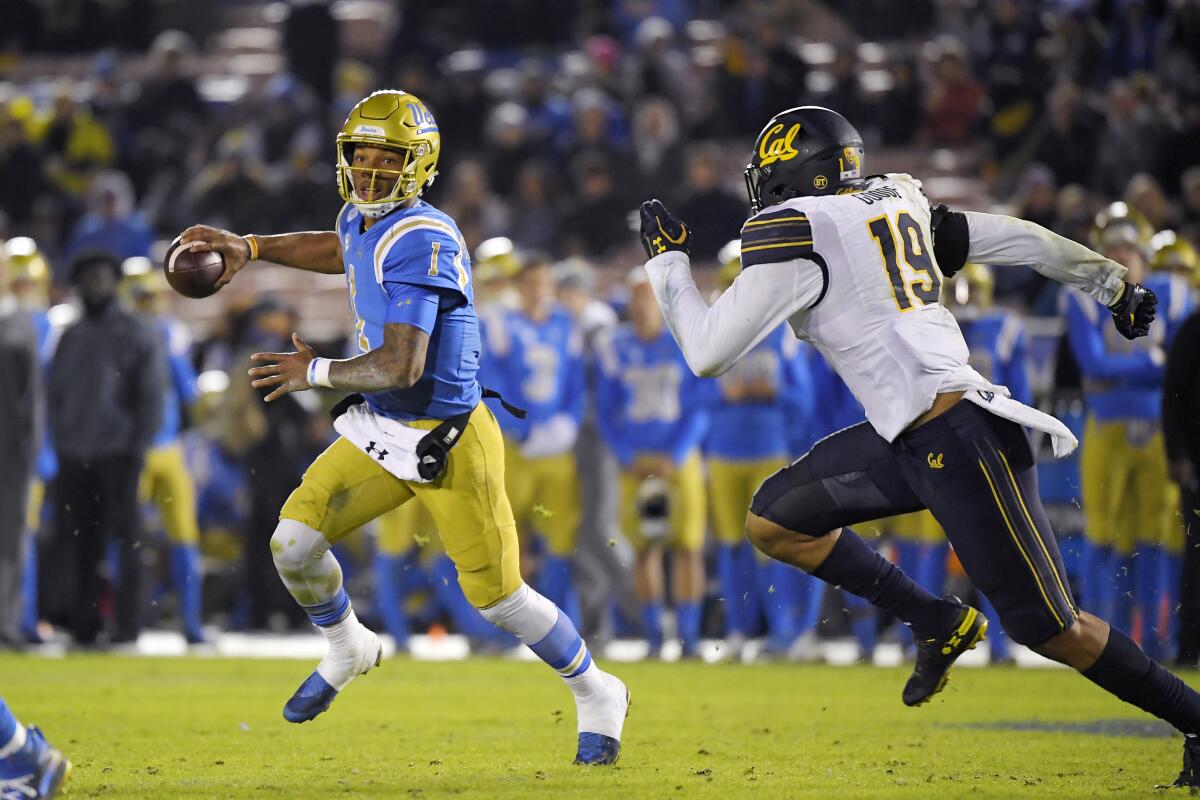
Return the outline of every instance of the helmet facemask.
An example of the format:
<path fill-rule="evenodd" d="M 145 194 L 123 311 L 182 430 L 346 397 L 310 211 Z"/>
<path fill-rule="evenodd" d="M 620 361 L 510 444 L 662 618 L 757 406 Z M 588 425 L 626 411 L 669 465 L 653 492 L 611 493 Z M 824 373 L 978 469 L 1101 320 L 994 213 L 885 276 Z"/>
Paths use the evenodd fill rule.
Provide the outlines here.
<path fill-rule="evenodd" d="M 339 193 L 344 200 L 352 204 L 365 217 L 374 219 L 384 216 L 401 204 L 417 198 L 432 182 L 437 173 L 435 169 L 427 173 L 423 183 L 418 183 L 418 165 L 428 157 L 434 148 L 422 141 L 404 145 L 399 145 L 384 138 L 361 134 L 342 134 L 337 137 L 338 157 L 337 173 Z M 354 148 L 361 145 L 391 150 L 402 156 L 401 168 L 394 170 L 354 166 L 353 161 Z M 380 200 L 367 201 L 359 197 L 355 178 L 364 173 L 370 173 L 372 189 L 381 174 L 392 176 L 395 180 L 390 193 Z"/>

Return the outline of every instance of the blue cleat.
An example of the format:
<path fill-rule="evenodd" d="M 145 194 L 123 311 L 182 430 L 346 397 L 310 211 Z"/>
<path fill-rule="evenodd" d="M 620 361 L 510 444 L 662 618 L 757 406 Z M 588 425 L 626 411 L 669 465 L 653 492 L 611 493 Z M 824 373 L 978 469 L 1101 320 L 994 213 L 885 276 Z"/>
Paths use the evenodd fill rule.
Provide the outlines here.
<path fill-rule="evenodd" d="M 301 723 L 311 720 L 329 708 L 338 693 L 319 673 L 314 671 L 301 685 L 286 704 L 283 713 L 286 720 L 293 723 Z"/>
<path fill-rule="evenodd" d="M 620 749 L 620 742 L 616 739 L 602 734 L 585 732 L 578 735 L 578 748 L 574 763 L 578 765 L 610 765 L 616 762 Z"/>
<path fill-rule="evenodd" d="M 318 671 L 314 671 L 301 685 L 286 703 L 283 714 L 286 720 L 295 723 L 301 723 L 311 720 L 328 709 L 339 692 Z M 352 659 L 354 675 L 366 674 L 369 670 L 380 665 L 382 658 L 382 646 L 375 634 L 363 627 L 365 645 Z M 328 663 L 323 659 L 322 664 Z"/>
<path fill-rule="evenodd" d="M 609 719 L 602 727 L 617 735 L 616 737 L 596 732 L 579 732 L 578 737 L 578 745 L 574 765 L 611 765 L 617 761 L 620 751 L 620 735 L 630 707 L 630 696 L 625 684 L 613 675 L 604 675 L 612 687 L 608 699 L 603 703 L 607 707 L 602 714 Z M 588 725 L 602 721 L 594 717 Z"/>
<path fill-rule="evenodd" d="M 70 763 L 59 751 L 47 742 L 38 728 L 31 726 L 27 730 L 27 737 L 24 746 L 12 755 L 0 760 L 0 798 L 38 799 L 56 797 L 71 767 Z"/>

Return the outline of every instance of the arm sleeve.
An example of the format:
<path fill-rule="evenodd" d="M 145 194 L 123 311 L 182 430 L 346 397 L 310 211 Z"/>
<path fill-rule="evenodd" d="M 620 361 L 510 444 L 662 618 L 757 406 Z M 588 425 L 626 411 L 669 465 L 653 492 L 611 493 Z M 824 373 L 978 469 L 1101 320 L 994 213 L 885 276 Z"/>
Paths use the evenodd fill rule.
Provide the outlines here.
<path fill-rule="evenodd" d="M 1095 317 L 1091 313 L 1098 314 L 1100 310 L 1094 307 L 1086 308 L 1083 304 L 1091 302 L 1084 297 L 1076 296 L 1067 298 L 1067 319 L 1069 344 L 1083 374 L 1088 377 L 1102 380 L 1133 379 L 1158 380 L 1162 375 L 1162 365 L 1156 362 L 1149 351 L 1137 351 L 1125 354 L 1108 353 L 1103 336 L 1097 327 Z"/>
<path fill-rule="evenodd" d="M 1200 314 L 1194 314 L 1181 328 L 1172 345 L 1167 358 L 1163 390 L 1163 434 L 1168 460 L 1175 461 L 1190 457 L 1195 460 L 1200 454 L 1188 452 L 1187 443 L 1195 439 L 1191 429 L 1198 423 L 1189 420 L 1188 410 L 1195 405 L 1195 399 L 1188 396 L 1198 384 L 1197 373 L 1200 369 Z"/>
<path fill-rule="evenodd" d="M 1116 298 L 1122 289 L 1126 271 L 1125 267 L 1047 229 L 1034 223 L 1007 216 L 968 211 L 960 213 L 965 219 L 969 233 L 969 245 L 966 261 L 999 266 L 1017 265 L 1027 266 L 1048 278 L 1080 289 L 1106 306 Z M 937 246 L 935 234 L 935 256 Z"/>
<path fill-rule="evenodd" d="M 711 307 L 702 299 L 691 276 L 688 255 L 669 251 L 646 262 L 646 271 L 662 312 L 692 371 L 701 376 L 721 375 L 773 330 L 798 311 L 809 307 L 820 298 L 825 287 L 824 274 L 816 263 L 804 258 L 780 262 L 758 264 L 744 271 Z"/>
<path fill-rule="evenodd" d="M 387 281 L 384 285 L 390 300 L 384 323 L 396 323 L 407 324 L 417 328 L 431 335 L 435 326 L 440 305 L 439 290 L 427 286 L 393 281 Z"/>

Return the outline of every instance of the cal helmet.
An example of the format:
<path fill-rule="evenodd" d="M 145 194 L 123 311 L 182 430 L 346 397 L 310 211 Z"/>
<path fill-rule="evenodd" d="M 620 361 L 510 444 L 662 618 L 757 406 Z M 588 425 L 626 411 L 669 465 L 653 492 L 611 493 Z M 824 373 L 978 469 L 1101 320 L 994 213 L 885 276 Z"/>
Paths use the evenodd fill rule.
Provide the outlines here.
<path fill-rule="evenodd" d="M 860 188 L 863 183 L 864 146 L 860 134 L 843 116 L 827 108 L 816 106 L 801 106 L 781 112 L 769 121 L 757 138 L 751 159 L 744 172 L 750 202 L 754 212 L 795 197 L 836 194 Z"/>
<path fill-rule="evenodd" d="M 336 138 L 338 186 L 340 196 L 368 218 L 376 218 L 388 213 L 402 203 L 417 198 L 434 181 L 440 148 L 440 135 L 436 121 L 424 103 L 414 95 L 398 90 L 384 90 L 372 93 L 353 108 Z M 358 197 L 353 178 L 354 172 L 363 169 L 353 166 L 353 152 L 356 144 L 395 150 L 403 156 L 399 170 L 370 170 L 373 182 L 382 171 L 392 173 L 396 180 L 391 193 L 380 201 L 366 202 Z"/>

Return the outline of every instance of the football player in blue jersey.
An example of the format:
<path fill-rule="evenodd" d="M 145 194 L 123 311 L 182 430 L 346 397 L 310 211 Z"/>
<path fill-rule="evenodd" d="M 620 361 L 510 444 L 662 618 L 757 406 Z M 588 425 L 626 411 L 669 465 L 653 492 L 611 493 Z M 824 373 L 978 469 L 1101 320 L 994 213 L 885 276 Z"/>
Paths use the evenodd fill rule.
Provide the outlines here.
<path fill-rule="evenodd" d="M 2 698 L 0 698 L 0 799 L 38 800 L 57 796 L 64 780 L 71 768 L 71 764 L 58 749 L 48 743 L 39 729 L 33 726 L 22 727 Z"/>
<path fill-rule="evenodd" d="M 761 611 L 766 624 L 767 641 L 764 653 L 774 657 L 811 655 L 812 647 L 791 650 L 803 638 L 810 645 L 823 592 L 819 581 L 783 562 L 768 560 L 760 566 L 755 549 L 744 537 L 745 512 L 756 489 L 768 477 L 789 462 L 789 446 L 784 431 L 810 427 L 813 391 L 807 348 L 781 325 L 717 381 L 717 394 L 705 443 L 711 512 L 716 544 L 717 576 L 724 601 L 726 646 L 737 659 L 747 636 L 751 634 Z M 739 239 L 727 243 L 718 254 L 721 288 L 727 288 L 741 271 Z"/>
<path fill-rule="evenodd" d="M 191 361 L 191 337 L 182 322 L 167 314 L 165 299 L 168 287 L 163 273 L 146 258 L 134 257 L 124 261 L 122 287 L 133 310 L 146 318 L 159 332 L 166 345 L 169 371 L 162 423 L 147 453 L 140 480 L 139 495 L 142 503 L 154 503 L 169 542 L 170 576 L 177 594 L 185 637 L 189 644 L 202 644 L 202 589 L 203 577 L 199 548 L 195 484 L 185 462 L 180 436 L 183 411 L 193 406 L 197 398 L 196 373 Z"/>
<path fill-rule="evenodd" d="M 1135 280 L 1141 280 L 1158 296 L 1162 319 L 1149 336 L 1132 341 L 1111 334 L 1095 301 L 1076 291 L 1064 291 L 1069 342 L 1082 376 L 1088 419 L 1082 442 L 1081 471 L 1084 512 L 1087 520 L 1085 558 L 1085 595 L 1098 607 L 1109 608 L 1115 625 L 1133 631 L 1135 618 L 1140 618 L 1141 644 L 1149 656 L 1162 659 L 1169 627 L 1160 622 L 1162 605 L 1174 614 L 1174 598 L 1164 596 L 1163 559 L 1177 563 L 1182 547 L 1182 530 L 1173 510 L 1177 507 L 1177 488 L 1169 479 L 1160 421 L 1166 347 L 1190 310 L 1189 286 L 1178 275 L 1148 272 L 1146 253 L 1150 227 L 1122 203 L 1116 203 L 1097 216 L 1092 245 L 1105 254 L 1127 265 Z"/>
<path fill-rule="evenodd" d="M 49 311 L 51 276 L 51 267 L 32 238 L 16 237 L 4 243 L 4 253 L 9 265 L 11 291 L 23 310 L 31 315 L 36 329 L 39 358 L 43 370 L 47 370 L 65 320 L 53 323 Z M 41 527 L 46 487 L 58 472 L 58 462 L 48 430 L 44 429 L 31 483 L 26 518 L 27 537 L 22 576 L 22 605 L 20 625 L 22 635 L 31 642 L 39 644 L 43 640 L 38 628 L 38 549 L 36 537 Z"/>
<path fill-rule="evenodd" d="M 699 656 L 701 602 L 703 595 L 703 545 L 706 517 L 704 483 L 700 446 L 707 430 L 711 382 L 694 376 L 661 317 L 641 266 L 630 273 L 629 323 L 603 334 L 598 343 L 597 414 L 601 435 L 620 463 L 620 518 L 622 531 L 636 551 L 635 590 L 642 607 L 643 628 L 652 656 L 660 655 L 663 642 L 664 549 L 672 549 L 672 588 L 679 637 L 684 657 Z"/>
<path fill-rule="evenodd" d="M 581 331 L 571 314 L 555 301 L 555 283 L 550 261 L 541 254 L 525 254 L 515 281 L 520 304 L 516 309 L 497 308 L 481 321 L 484 345 L 480 376 L 483 383 L 504 393 L 514 404 L 528 410 L 524 419 L 506 414 L 499 417 L 505 437 L 508 493 L 527 555 L 530 551 L 528 537 L 535 533 L 543 537 L 544 551 L 539 572 L 538 590 L 580 624 L 579 601 L 572 584 L 572 556 L 581 519 L 581 486 L 573 452 L 584 410 L 586 376 Z"/>
<path fill-rule="evenodd" d="M 339 404 L 335 427 L 341 436 L 316 459 L 282 509 L 270 547 L 283 582 L 329 641 L 329 652 L 286 704 L 284 718 L 301 723 L 321 714 L 348 683 L 382 661 L 379 639 L 356 619 L 342 581 L 342 570 L 329 548 L 343 536 L 416 496 L 430 511 L 465 594 L 489 621 L 515 635 L 564 678 L 576 700 L 579 733 L 576 764 L 612 764 L 617 758 L 629 697 L 622 681 L 600 670 L 568 616 L 521 580 L 516 524 L 505 490 L 503 437 L 477 380 L 480 346 L 469 255 L 455 221 L 420 198 L 436 175 L 441 137 L 434 117 L 420 99 L 403 91 L 378 91 L 354 107 L 337 138 L 337 183 L 345 204 L 332 231 L 244 237 L 200 225 L 186 230 L 181 242 L 196 249 L 222 252 L 227 268 L 219 283 L 228 283 L 248 262 L 259 259 L 314 272 L 346 275 L 360 354 L 346 359 L 320 358 L 295 334 L 295 352 L 254 354 L 253 387 L 270 389 L 265 401 L 319 386 L 355 393 Z"/>

